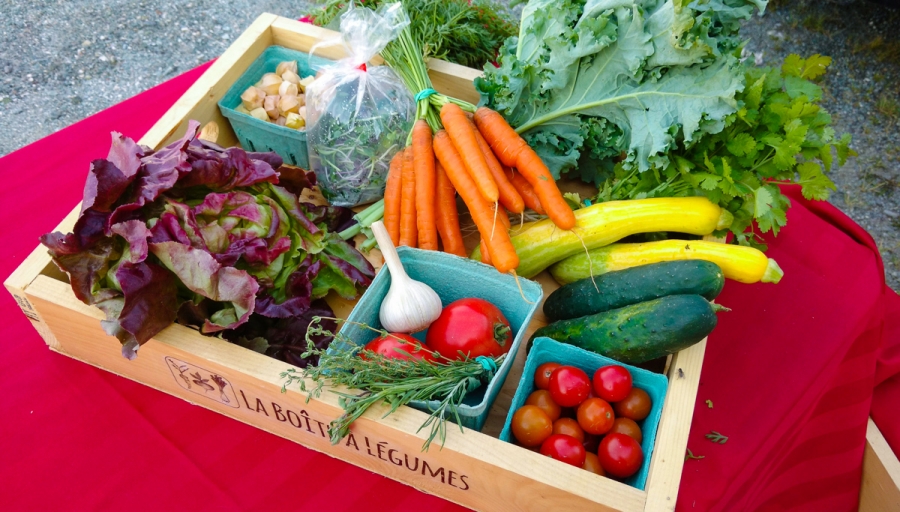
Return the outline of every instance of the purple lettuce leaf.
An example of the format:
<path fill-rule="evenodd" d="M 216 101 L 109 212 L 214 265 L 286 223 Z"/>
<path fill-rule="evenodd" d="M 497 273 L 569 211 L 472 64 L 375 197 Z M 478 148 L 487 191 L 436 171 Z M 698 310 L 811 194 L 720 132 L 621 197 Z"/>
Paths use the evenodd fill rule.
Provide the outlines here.
<path fill-rule="evenodd" d="M 313 261 L 312 257 L 307 256 L 295 271 L 290 274 L 284 286 L 279 289 L 263 288 L 258 292 L 256 313 L 263 316 L 275 318 L 287 318 L 301 314 L 310 307 L 312 302 L 313 282 L 317 277 L 323 266 L 320 261 Z"/>
<path fill-rule="evenodd" d="M 103 286 L 109 270 L 111 261 L 118 259 L 120 252 L 112 239 L 104 239 L 88 249 L 72 253 L 57 253 L 51 248 L 50 253 L 55 264 L 68 275 L 71 286 L 77 298 L 86 304 L 92 305 L 120 295 L 122 294 L 116 289 Z M 43 237 L 53 236 L 59 233 L 54 233 Z"/>
<path fill-rule="evenodd" d="M 241 344 L 241 340 L 252 340 L 256 338 L 262 338 L 268 341 L 267 355 L 302 368 L 308 365 L 314 365 L 318 363 L 318 358 L 303 358 L 302 355 L 307 349 L 306 335 L 308 328 L 314 317 L 332 318 L 335 314 L 324 300 L 317 300 L 311 303 L 310 308 L 298 315 L 287 318 L 274 319 L 254 314 L 247 323 L 235 329 L 223 332 L 222 336 L 230 341 Z M 333 338 L 332 336 L 318 335 L 310 337 L 317 348 L 326 348 Z M 317 324 L 330 332 L 336 332 L 337 327 L 336 321 L 326 319 Z"/>
<path fill-rule="evenodd" d="M 310 171 L 306 171 L 299 167 L 283 166 L 278 169 L 279 174 L 278 185 L 295 196 L 300 197 L 305 189 L 313 189 L 317 182 L 315 173 Z M 265 155 L 265 153 L 251 153 L 251 155 Z"/>
<path fill-rule="evenodd" d="M 255 298 L 259 285 L 246 271 L 220 265 L 208 252 L 175 242 L 150 243 L 150 250 L 166 268 L 173 272 L 188 289 L 197 294 L 217 302 L 230 303 L 212 315 L 204 323 L 200 331 L 207 333 L 232 328 L 245 322 L 255 308 Z"/>
<path fill-rule="evenodd" d="M 179 303 L 177 296 L 177 280 L 172 273 L 157 265 L 144 262 L 137 264 L 127 264 L 120 266 L 116 272 L 116 278 L 122 288 L 123 300 L 113 299 L 113 305 L 99 305 L 106 312 L 108 317 L 104 327 L 110 335 L 115 335 L 123 344 L 122 352 L 125 357 L 133 359 L 138 348 L 163 329 L 172 324 L 176 317 Z"/>
<path fill-rule="evenodd" d="M 130 185 L 134 179 L 141 165 L 141 158 L 146 152 L 131 139 L 112 131 L 112 143 L 109 154 L 106 160 L 101 159 L 93 161 L 86 181 L 82 206 L 82 213 L 90 208 L 100 211 L 108 212 Z"/>
<path fill-rule="evenodd" d="M 262 158 L 263 153 L 249 153 L 239 148 L 230 148 L 226 149 L 199 139 L 194 139 L 186 149 L 191 161 L 192 170 L 177 183 L 179 187 L 189 187 L 204 185 L 215 191 L 229 191 L 239 187 L 245 187 L 264 182 L 278 183 L 278 175 L 276 171 L 282 164 L 281 158 L 274 154 Z"/>
<path fill-rule="evenodd" d="M 135 178 L 130 194 L 119 201 L 110 219 L 110 224 L 114 224 L 127 219 L 131 213 L 156 200 L 160 195 L 174 187 L 180 176 L 189 173 L 191 169 L 186 150 L 188 145 L 195 136 L 200 123 L 190 120 L 188 129 L 184 137 L 153 153 L 146 155 L 141 159 L 142 165 Z"/>
<path fill-rule="evenodd" d="M 124 238 L 127 244 L 128 249 L 127 254 L 127 259 L 123 258 L 120 262 L 125 261 L 134 264 L 142 262 L 148 257 L 148 238 L 152 235 L 144 222 L 137 220 L 131 220 L 111 226 L 110 232 Z"/>
<path fill-rule="evenodd" d="M 208 250 L 208 247 L 202 235 L 201 230 L 192 210 L 188 205 L 172 200 L 167 199 L 163 212 L 153 225 L 151 229 L 151 243 L 157 243 L 169 241 L 175 241 L 199 249 Z"/>

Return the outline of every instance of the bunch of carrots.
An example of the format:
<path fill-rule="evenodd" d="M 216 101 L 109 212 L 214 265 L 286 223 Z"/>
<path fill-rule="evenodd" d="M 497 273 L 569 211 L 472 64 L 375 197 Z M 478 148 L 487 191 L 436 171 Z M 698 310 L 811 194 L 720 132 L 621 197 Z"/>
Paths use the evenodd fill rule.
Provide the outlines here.
<path fill-rule="evenodd" d="M 466 257 L 454 195 L 459 193 L 480 233 L 483 261 L 492 264 L 503 273 L 514 271 L 520 262 L 510 239 L 508 212 L 522 214 L 526 206 L 542 215 L 547 214 L 559 228 L 569 230 L 575 226 L 575 217 L 543 161 L 496 111 L 437 93 L 433 88 L 425 65 L 421 42 L 414 39 L 408 25 L 396 39 L 386 46 L 381 55 L 416 96 L 416 120 L 405 147 L 391 162 L 385 193 L 384 222 L 395 244 L 438 251 L 438 236 L 446 252 Z"/>
<path fill-rule="evenodd" d="M 575 223 L 574 214 L 563 198 L 547 168 L 538 156 L 498 113 L 485 107 L 478 108 L 471 118 L 457 102 L 445 102 L 440 109 L 440 121 L 443 127 L 434 133 L 425 118 L 417 120 L 412 130 L 411 145 L 396 155 L 391 163 L 385 195 L 385 224 L 395 244 L 438 251 L 438 235 L 445 252 L 466 257 L 455 199 L 457 191 L 466 205 L 480 234 L 483 260 L 505 273 L 516 269 L 519 261 L 510 239 L 508 212 L 521 215 L 526 207 L 549 216 L 561 229 L 571 229 Z"/>

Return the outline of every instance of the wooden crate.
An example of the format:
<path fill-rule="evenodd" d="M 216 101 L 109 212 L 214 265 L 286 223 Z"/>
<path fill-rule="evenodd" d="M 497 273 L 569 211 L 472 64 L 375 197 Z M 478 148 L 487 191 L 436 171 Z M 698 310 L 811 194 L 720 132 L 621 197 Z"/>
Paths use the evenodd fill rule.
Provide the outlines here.
<path fill-rule="evenodd" d="M 383 419 L 384 407 L 376 407 L 353 425 L 351 436 L 332 446 L 325 433 L 326 424 L 342 412 L 331 392 L 309 402 L 299 391 L 281 392 L 282 380 L 278 375 L 290 365 L 175 324 L 164 330 L 142 347 L 135 361 L 122 358 L 118 339 L 106 335 L 100 327 L 101 311 L 77 301 L 63 274 L 53 265 L 44 247 L 38 247 L 4 283 L 52 350 L 123 376 L 325 453 L 457 503 L 479 510 L 674 510 L 706 343 L 701 342 L 673 356 L 668 367 L 669 387 L 658 432 L 645 492 L 497 440 L 522 369 L 525 349 L 520 351 L 483 432 L 449 429 L 444 450 L 420 451 L 427 432 L 416 433 L 426 414 L 406 407 Z M 317 42 L 335 36 L 333 32 L 266 13 L 258 18 L 139 142 L 156 149 L 183 135 L 189 119 L 218 122 L 221 146 L 236 145 L 235 136 L 215 104 L 264 48 L 275 44 L 307 52 Z M 438 90 L 475 103 L 479 99 L 471 84 L 480 71 L 433 59 L 429 64 L 431 79 Z M 181 376 L 195 371 L 205 375 L 218 375 L 228 383 L 224 390 L 206 393 Z M 69 233 L 78 215 L 77 206 L 56 229 Z M 343 54 L 340 46 L 321 47 L 316 53 L 335 59 Z M 331 302 L 338 314 L 346 314 L 353 304 L 339 301 Z M 546 273 L 538 277 L 548 294 L 556 286 Z M 529 328 L 529 333 L 547 322 L 539 311 Z"/>

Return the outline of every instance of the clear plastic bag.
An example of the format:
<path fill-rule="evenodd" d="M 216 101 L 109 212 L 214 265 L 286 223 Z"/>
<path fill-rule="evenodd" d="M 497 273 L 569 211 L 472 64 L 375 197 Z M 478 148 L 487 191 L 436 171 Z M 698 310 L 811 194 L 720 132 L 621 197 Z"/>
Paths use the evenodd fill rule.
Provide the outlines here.
<path fill-rule="evenodd" d="M 376 12 L 366 8 L 352 7 L 342 15 L 340 23 L 341 42 L 347 49 L 350 56 L 325 69 L 306 91 L 308 123 L 307 134 L 310 165 L 317 177 L 320 189 L 332 205 L 353 206 L 374 201 L 383 196 L 390 162 L 394 155 L 404 147 L 415 116 L 415 102 L 413 96 L 393 70 L 386 66 L 367 67 L 366 63 L 396 37 L 409 22 L 399 3 L 382 5 Z"/>

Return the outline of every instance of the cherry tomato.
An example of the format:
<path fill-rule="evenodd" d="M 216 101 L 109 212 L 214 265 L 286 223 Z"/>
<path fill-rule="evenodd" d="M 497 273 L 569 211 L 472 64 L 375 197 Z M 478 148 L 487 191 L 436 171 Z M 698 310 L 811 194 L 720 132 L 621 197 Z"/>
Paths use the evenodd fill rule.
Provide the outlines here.
<path fill-rule="evenodd" d="M 609 475 L 620 478 L 626 478 L 636 473 L 640 468 L 643 461 L 643 455 L 641 447 L 633 438 L 621 433 L 613 433 L 605 436 L 601 442 L 598 451 L 598 457 L 602 467 Z"/>
<path fill-rule="evenodd" d="M 614 404 L 615 413 L 617 417 L 624 417 L 639 421 L 644 419 L 649 415 L 652 404 L 649 395 L 642 389 L 633 387 L 626 397 L 622 400 Z"/>
<path fill-rule="evenodd" d="M 548 390 L 550 391 L 554 401 L 563 407 L 575 407 L 585 400 L 590 392 L 591 384 L 590 380 L 585 372 L 578 368 L 571 366 L 560 366 L 551 373 Z"/>
<path fill-rule="evenodd" d="M 576 420 L 569 418 L 560 418 L 554 421 L 552 433 L 555 434 L 561 434 L 570 436 L 577 439 L 581 442 L 583 442 L 585 438 L 585 433 Z"/>
<path fill-rule="evenodd" d="M 474 298 L 466 298 L 455 301 L 443 309 L 439 317 L 429 326 L 426 336 L 426 345 L 449 359 L 463 359 L 467 356 L 473 358 L 480 356 L 499 356 L 509 351 L 513 340 L 510 324 L 498 308 L 485 300 Z"/>
<path fill-rule="evenodd" d="M 525 404 L 537 406 L 545 412 L 552 421 L 559 419 L 561 412 L 560 406 L 554 402 L 548 390 L 536 390 L 527 398 Z"/>
<path fill-rule="evenodd" d="M 553 434 L 542 443 L 540 453 L 555 459 L 577 467 L 583 467 L 586 456 L 586 452 L 580 441 L 570 436 L 559 434 Z"/>
<path fill-rule="evenodd" d="M 632 387 L 632 377 L 627 369 L 619 365 L 613 365 L 600 368 L 594 373 L 593 380 L 593 390 L 596 395 L 610 403 L 617 402 L 625 398 Z"/>
<path fill-rule="evenodd" d="M 593 473 L 597 474 L 601 476 L 605 476 L 606 474 L 601 465 L 599 459 L 597 455 L 593 453 L 588 451 L 586 454 L 585 461 L 582 468 Z"/>
<path fill-rule="evenodd" d="M 562 365 L 558 363 L 549 362 L 539 365 L 535 373 L 534 380 L 535 388 L 547 390 L 549 386 L 549 379 L 552 371 Z"/>
<path fill-rule="evenodd" d="M 513 435 L 520 444 L 527 447 L 539 446 L 546 439 L 552 434 L 552 422 L 545 412 L 537 406 L 531 405 L 525 405 L 520 408 L 514 413 L 511 424 Z"/>
<path fill-rule="evenodd" d="M 386 336 L 382 336 L 371 341 L 363 349 L 377 353 L 389 359 L 399 359 L 403 360 L 418 359 L 423 359 L 431 362 L 435 362 L 435 358 L 429 349 L 421 346 L 420 342 L 410 335 L 401 333 L 391 333 Z M 361 352 L 359 356 L 365 359 L 365 352 Z"/>
<path fill-rule="evenodd" d="M 615 419 L 614 424 L 608 433 L 621 433 L 633 438 L 640 444 L 642 441 L 642 431 L 635 421 L 629 418 L 621 417 Z"/>
<path fill-rule="evenodd" d="M 592 434 L 599 435 L 604 434 L 612 428 L 615 418 L 612 408 L 609 403 L 601 398 L 588 398 L 577 408 L 577 421 L 584 431 Z"/>

